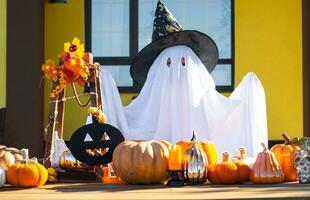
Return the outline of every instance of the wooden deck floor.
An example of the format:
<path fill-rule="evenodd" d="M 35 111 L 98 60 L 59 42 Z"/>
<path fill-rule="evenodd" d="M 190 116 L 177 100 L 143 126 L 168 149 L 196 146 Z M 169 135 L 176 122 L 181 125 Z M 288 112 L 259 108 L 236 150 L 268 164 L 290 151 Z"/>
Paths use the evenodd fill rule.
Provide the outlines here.
<path fill-rule="evenodd" d="M 15 199 L 20 200 L 24 199 L 35 200 L 57 199 L 62 200 L 71 199 L 75 200 L 84 199 L 94 200 L 117 199 L 280 199 L 310 199 L 310 184 L 305 184 L 289 183 L 274 185 L 254 185 L 250 184 L 234 185 L 212 185 L 208 184 L 202 185 L 173 188 L 162 185 L 152 185 L 148 186 L 144 185 L 133 185 L 111 184 L 89 183 L 73 184 L 49 184 L 39 188 L 23 189 L 19 188 L 15 188 L 8 186 L 0 189 L 0 200 L 10 200 Z"/>

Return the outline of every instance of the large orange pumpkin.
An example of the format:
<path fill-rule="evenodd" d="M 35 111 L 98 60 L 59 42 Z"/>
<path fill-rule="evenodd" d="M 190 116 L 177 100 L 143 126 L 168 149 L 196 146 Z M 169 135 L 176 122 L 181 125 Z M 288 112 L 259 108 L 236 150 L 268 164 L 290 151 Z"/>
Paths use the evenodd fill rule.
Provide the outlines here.
<path fill-rule="evenodd" d="M 124 182 L 131 184 L 153 184 L 162 183 L 166 181 L 169 175 L 168 170 L 169 151 L 167 146 L 168 142 L 154 141 L 124 141 L 116 147 L 113 153 L 113 160 L 112 165 L 116 175 L 120 177 Z"/>
<path fill-rule="evenodd" d="M 7 179 L 8 183 L 14 186 L 19 187 L 36 187 L 44 185 L 46 182 L 48 177 L 48 173 L 45 167 L 35 161 L 32 161 L 28 163 L 17 163 L 8 168 L 7 173 Z"/>
<path fill-rule="evenodd" d="M 220 163 L 212 164 L 208 169 L 208 178 L 211 183 L 216 184 L 232 184 L 240 182 L 240 183 L 249 180 L 250 170 L 248 165 L 244 162 L 239 160 L 235 161 L 230 161 L 230 155 L 228 152 L 224 152 L 223 155 L 223 161 Z"/>
<path fill-rule="evenodd" d="M 209 166 L 217 162 L 218 160 L 218 156 L 216 148 L 214 144 L 208 141 L 204 141 L 196 140 L 195 135 L 193 132 L 193 136 L 191 140 L 183 140 L 176 143 L 181 146 L 182 150 L 182 152 L 184 152 L 192 147 L 193 144 L 197 144 L 199 148 L 203 150 L 207 156 Z"/>
<path fill-rule="evenodd" d="M 254 164 L 251 172 L 250 179 L 253 183 L 260 183 L 264 184 L 271 183 L 281 183 L 284 179 L 284 174 L 279 163 L 278 162 L 273 152 L 269 151 L 266 146 L 266 145 L 262 143 L 263 149 L 263 151 L 259 153 Z"/>
<path fill-rule="evenodd" d="M 284 181 L 288 182 L 292 181 L 296 181 L 298 177 L 297 171 L 295 167 L 295 156 L 296 152 L 301 148 L 289 138 L 286 134 L 281 134 L 284 139 L 285 143 L 283 144 L 278 144 L 273 146 L 270 150 L 271 151 L 275 154 L 277 160 L 281 166 L 282 169 L 284 173 Z"/>

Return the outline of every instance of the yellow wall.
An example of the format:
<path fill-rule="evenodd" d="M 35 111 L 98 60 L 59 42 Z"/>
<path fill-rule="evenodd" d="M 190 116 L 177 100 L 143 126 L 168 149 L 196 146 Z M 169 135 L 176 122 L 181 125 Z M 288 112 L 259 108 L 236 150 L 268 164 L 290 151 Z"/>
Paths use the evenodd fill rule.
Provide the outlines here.
<path fill-rule="evenodd" d="M 75 36 L 81 39 L 84 44 L 84 0 L 71 0 L 66 4 L 52 4 L 46 3 L 45 6 L 45 59 L 50 58 L 56 61 L 58 60 L 57 56 L 63 49 L 63 43 L 67 41 L 71 41 Z M 64 137 L 67 141 L 73 132 L 83 124 L 85 123 L 87 113 L 85 109 L 78 106 L 74 99 L 66 101 L 65 118 L 65 122 Z M 45 126 L 47 121 L 49 95 L 51 87 L 50 82 L 46 81 L 45 84 L 45 96 L 44 100 L 45 106 Z M 67 96 L 73 96 L 71 87 L 67 87 Z M 83 103 L 86 98 L 82 98 Z"/>
<path fill-rule="evenodd" d="M 0 0 L 0 108 L 1 108 L 5 107 L 6 103 L 6 0 Z"/>
<path fill-rule="evenodd" d="M 302 107 L 302 23 L 301 0 L 235 0 L 235 61 L 236 59 L 235 77 L 236 83 L 239 83 L 244 75 L 249 71 L 255 72 L 261 81 L 265 89 L 267 105 L 268 121 L 269 139 L 279 139 L 279 135 L 284 132 L 292 136 L 296 135 L 301 136 L 303 131 L 302 116 L 303 112 Z"/>
<path fill-rule="evenodd" d="M 235 76 L 236 85 L 240 82 L 242 78 L 247 72 L 252 71 L 257 74 L 264 86 L 266 94 L 267 104 L 269 136 L 270 140 L 280 139 L 280 133 L 285 132 L 292 136 L 302 136 L 302 74 L 301 19 L 301 0 L 235 0 L 235 57 L 236 61 Z M 68 41 L 75 36 L 84 39 L 84 0 L 71 1 L 67 4 L 46 4 L 45 27 L 45 58 L 51 57 L 55 59 L 57 54 L 61 51 L 63 42 Z M 76 103 L 71 101 L 66 103 L 65 135 L 65 139 L 69 138 L 72 132 L 84 123 L 85 110 L 78 107 Z M 123 104 L 128 104 L 134 94 L 128 93 L 122 95 Z M 48 83 L 45 90 L 47 98 L 50 89 Z M 47 99 L 45 98 L 45 116 L 47 116 Z"/>

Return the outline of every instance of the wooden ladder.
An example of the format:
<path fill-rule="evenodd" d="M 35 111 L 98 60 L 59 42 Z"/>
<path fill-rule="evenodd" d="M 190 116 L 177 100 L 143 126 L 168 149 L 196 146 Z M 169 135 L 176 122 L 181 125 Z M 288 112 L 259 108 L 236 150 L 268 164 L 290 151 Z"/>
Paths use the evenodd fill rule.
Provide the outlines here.
<path fill-rule="evenodd" d="M 54 146 L 53 142 L 53 135 L 56 130 L 59 138 L 62 139 L 63 137 L 64 118 L 65 110 L 65 101 L 62 100 L 65 98 L 66 87 L 55 97 L 50 99 L 49 111 L 48 116 L 48 126 L 46 131 L 45 146 L 44 158 L 43 163 L 45 167 L 51 167 L 51 154 Z M 99 63 L 95 63 L 98 67 L 94 70 L 91 71 L 91 77 L 89 77 L 91 97 L 90 95 L 90 105 L 97 108 L 102 107 L 101 88 L 101 83 L 100 76 L 99 72 Z M 90 64 L 93 64 L 93 55 L 90 53 L 85 53 L 84 60 Z M 59 84 L 54 82 L 53 81 L 51 90 L 53 91 L 56 87 Z M 93 120 L 97 120 L 94 117 Z"/>

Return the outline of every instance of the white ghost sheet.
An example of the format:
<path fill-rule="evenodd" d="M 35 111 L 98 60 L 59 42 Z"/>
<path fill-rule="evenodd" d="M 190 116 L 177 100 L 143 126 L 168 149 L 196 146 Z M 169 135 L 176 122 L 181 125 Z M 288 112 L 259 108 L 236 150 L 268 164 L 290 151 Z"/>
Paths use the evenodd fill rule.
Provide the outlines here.
<path fill-rule="evenodd" d="M 189 47 L 180 45 L 168 48 L 162 51 L 156 59 L 150 69 L 145 83 L 139 95 L 127 106 L 123 108 L 115 82 L 109 73 L 103 69 L 101 73 L 103 104 L 108 123 L 120 129 L 126 139 L 145 140 L 167 140 L 173 143 L 185 139 L 190 139 L 194 130 L 197 139 L 210 140 L 214 142 L 219 152 L 228 151 L 234 154 L 241 146 L 246 147 L 249 156 L 256 156 L 260 149 L 260 142 L 267 143 L 267 129 L 266 110 L 264 90 L 260 82 L 254 73 L 250 73 L 245 76 L 242 81 L 229 98 L 224 96 L 216 91 L 214 81 L 212 77 L 193 50 Z M 185 57 L 185 66 L 182 65 L 181 57 Z M 170 67 L 166 64 L 169 57 L 171 61 Z"/>
<path fill-rule="evenodd" d="M 64 141 L 64 140 L 58 137 L 58 132 L 56 131 L 54 131 L 52 137 L 53 141 L 53 145 L 51 151 L 51 167 L 55 168 L 59 168 L 59 160 L 61 153 L 67 150 L 69 150 Z M 46 161 L 45 159 L 44 163 Z"/>

